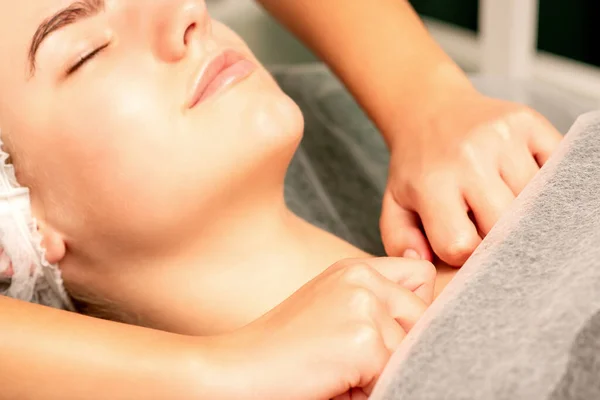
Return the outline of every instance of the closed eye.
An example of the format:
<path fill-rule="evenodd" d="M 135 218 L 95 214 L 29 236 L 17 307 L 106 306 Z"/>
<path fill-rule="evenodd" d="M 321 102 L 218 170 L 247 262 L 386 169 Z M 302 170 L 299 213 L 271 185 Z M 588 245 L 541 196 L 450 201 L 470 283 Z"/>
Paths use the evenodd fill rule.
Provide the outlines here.
<path fill-rule="evenodd" d="M 75 73 L 89 61 L 93 59 L 97 55 L 108 47 L 110 43 L 106 43 L 108 44 L 103 45 L 88 53 L 80 57 L 76 63 L 67 69 L 66 75 L 69 76 Z"/>

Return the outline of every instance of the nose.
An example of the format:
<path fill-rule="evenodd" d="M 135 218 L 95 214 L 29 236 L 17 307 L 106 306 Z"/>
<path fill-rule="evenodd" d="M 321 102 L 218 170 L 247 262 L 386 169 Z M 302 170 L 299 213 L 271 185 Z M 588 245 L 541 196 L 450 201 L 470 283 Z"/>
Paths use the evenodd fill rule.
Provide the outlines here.
<path fill-rule="evenodd" d="M 156 17 L 158 21 L 156 25 L 156 50 L 159 58 L 167 62 L 176 62 L 184 58 L 189 51 L 190 47 L 200 42 L 210 29 L 210 19 L 207 10 L 206 4 L 204 0 L 161 0 L 160 5 L 156 10 L 157 12 Z"/>

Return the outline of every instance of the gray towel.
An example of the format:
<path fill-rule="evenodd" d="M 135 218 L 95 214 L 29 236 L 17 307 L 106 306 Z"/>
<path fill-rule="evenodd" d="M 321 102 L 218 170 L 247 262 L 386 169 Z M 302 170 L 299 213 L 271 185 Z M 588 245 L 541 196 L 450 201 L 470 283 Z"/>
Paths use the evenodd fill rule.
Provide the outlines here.
<path fill-rule="evenodd" d="M 378 399 L 476 399 L 547 400 L 600 399 L 600 209 L 600 114 L 583 116 L 552 161 L 527 189 L 502 222 L 487 238 L 456 281 L 430 311 L 420 330 L 413 332 L 390 364 L 374 398 Z M 339 82 L 321 64 L 274 70 L 281 87 L 302 107 L 306 122 L 305 137 L 291 166 L 286 184 L 286 197 L 291 208 L 308 220 L 375 254 L 382 254 L 378 225 L 381 197 L 385 186 L 388 154 L 380 135 Z M 494 97 L 523 102 L 538 110 L 564 133 L 579 114 L 595 108 L 596 104 L 540 83 L 512 81 L 499 78 L 472 77 L 474 84 L 483 92 Z"/>
<path fill-rule="evenodd" d="M 401 399 L 422 400 L 429 399 L 592 400 L 600 398 L 600 112 L 580 116 L 557 152 L 519 197 L 510 210 L 493 229 L 446 290 L 430 309 L 394 356 L 372 399 Z"/>

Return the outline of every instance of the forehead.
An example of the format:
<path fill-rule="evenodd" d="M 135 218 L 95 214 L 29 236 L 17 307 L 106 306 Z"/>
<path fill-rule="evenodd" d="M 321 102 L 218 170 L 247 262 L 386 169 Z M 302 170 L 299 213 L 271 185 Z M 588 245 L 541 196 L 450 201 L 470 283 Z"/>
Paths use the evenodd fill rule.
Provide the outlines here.
<path fill-rule="evenodd" d="M 6 129 L 8 115 L 13 115 L 15 110 L 27 109 L 26 101 L 32 94 L 26 87 L 29 74 L 28 63 L 28 55 L 31 41 L 39 25 L 57 11 L 68 6 L 74 0 L 28 0 L 24 1 L 6 0 L 0 0 L 0 125 Z"/>
<path fill-rule="evenodd" d="M 0 65 L 14 66 L 19 65 L 23 66 L 26 61 L 30 42 L 39 24 L 57 11 L 71 4 L 74 0 L 30 0 L 24 1 L 4 0 L 0 0 L 0 58 L 1 60 Z M 0 71 L 3 73 L 7 71 Z"/>
<path fill-rule="evenodd" d="M 0 0 L 0 19 L 3 23 L 7 20 L 14 19 L 14 23 L 29 21 L 34 23 L 38 23 L 52 13 L 58 10 L 67 7 L 77 0 L 38 0 L 26 2 L 16 2 L 12 0 Z"/>
<path fill-rule="evenodd" d="M 31 36 L 39 24 L 55 12 L 70 5 L 75 0 L 38 0 L 23 2 L 17 2 L 13 0 L 0 0 L 0 32 L 1 34 L 0 39 L 6 39 L 6 35 L 18 33 L 27 33 Z"/>

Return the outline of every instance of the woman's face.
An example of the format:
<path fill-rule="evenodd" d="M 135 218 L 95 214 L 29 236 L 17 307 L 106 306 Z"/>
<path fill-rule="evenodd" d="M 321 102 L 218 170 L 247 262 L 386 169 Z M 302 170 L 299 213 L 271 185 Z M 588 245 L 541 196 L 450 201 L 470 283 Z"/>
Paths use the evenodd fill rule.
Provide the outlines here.
<path fill-rule="evenodd" d="M 283 94 L 263 67 L 249 69 L 247 64 L 238 65 L 238 82 L 225 87 L 190 109 L 195 82 L 202 68 L 225 50 L 235 50 L 254 60 L 245 45 L 232 31 L 210 19 L 203 0 L 46 0 L 26 1 L 0 0 L 0 126 L 3 138 L 15 164 L 20 183 L 31 188 L 34 214 L 68 241 L 112 241 L 123 247 L 161 242 L 167 236 L 175 239 L 183 227 L 196 225 L 238 206 L 241 199 L 260 198 L 259 194 L 280 189 L 286 169 L 303 130 L 301 114 L 293 102 Z"/>

